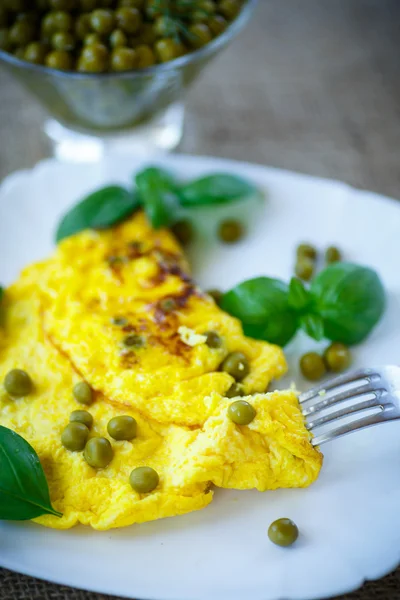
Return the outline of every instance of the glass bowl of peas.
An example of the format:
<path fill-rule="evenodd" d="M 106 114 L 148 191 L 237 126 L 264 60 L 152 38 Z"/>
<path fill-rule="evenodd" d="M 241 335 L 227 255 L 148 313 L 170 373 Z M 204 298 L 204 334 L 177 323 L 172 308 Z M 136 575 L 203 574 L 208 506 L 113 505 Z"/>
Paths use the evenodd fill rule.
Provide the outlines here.
<path fill-rule="evenodd" d="M 0 5 L 0 61 L 45 107 L 50 116 L 45 125 L 45 131 L 53 141 L 55 154 L 62 159 L 81 161 L 95 160 L 105 151 L 137 151 L 172 150 L 182 138 L 184 110 L 183 101 L 185 92 L 212 58 L 232 40 L 248 20 L 257 0 L 1 0 Z"/>

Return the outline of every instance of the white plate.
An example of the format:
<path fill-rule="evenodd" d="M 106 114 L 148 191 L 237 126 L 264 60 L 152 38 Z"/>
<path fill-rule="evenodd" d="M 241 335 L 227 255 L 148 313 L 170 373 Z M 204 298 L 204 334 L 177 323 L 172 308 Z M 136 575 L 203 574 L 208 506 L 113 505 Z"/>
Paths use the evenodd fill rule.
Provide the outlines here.
<path fill-rule="evenodd" d="M 319 481 L 309 489 L 256 492 L 217 491 L 213 503 L 205 510 L 180 517 L 102 533 L 81 527 L 62 533 L 31 524 L 2 523 L 0 527 L 0 566 L 64 584 L 110 594 L 145 599 L 168 600 L 308 600 L 342 594 L 361 585 L 364 580 L 382 577 L 400 562 L 400 422 L 369 429 L 324 446 L 325 462 Z M 398 260 L 400 253 L 400 206 L 393 201 L 337 183 L 251 165 L 214 159 L 177 156 L 156 160 L 186 178 L 216 170 L 231 171 L 253 179 L 265 192 L 268 200 L 249 219 L 250 232 L 244 243 L 224 249 L 211 242 L 211 235 L 194 250 L 195 273 L 201 285 L 227 288 L 245 278 L 262 274 L 290 278 L 295 244 L 302 240 L 310 240 L 322 248 L 332 242 L 342 247 L 348 259 L 377 268 L 389 293 L 388 313 L 368 341 L 354 350 L 356 367 L 400 362 L 400 282 Z M 109 158 L 100 164 L 79 166 L 46 161 L 32 170 L 9 176 L 0 191 L 0 282 L 9 283 L 26 263 L 44 257 L 53 248 L 52 235 L 60 215 L 84 193 L 101 184 L 112 181 L 130 182 L 132 172 L 141 167 L 142 161 Z M 276 518 L 289 516 L 300 526 L 301 536 L 294 548 L 284 550 L 272 545 L 267 538 L 268 525 Z M 314 345 L 300 337 L 288 350 L 292 378 L 305 387 L 297 373 L 295 359 L 303 349 Z"/>

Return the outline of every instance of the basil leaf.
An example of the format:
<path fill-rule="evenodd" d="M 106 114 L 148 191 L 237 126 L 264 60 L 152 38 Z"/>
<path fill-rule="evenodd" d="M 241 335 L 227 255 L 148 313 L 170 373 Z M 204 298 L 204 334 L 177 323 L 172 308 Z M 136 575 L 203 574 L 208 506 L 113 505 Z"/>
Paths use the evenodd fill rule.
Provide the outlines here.
<path fill-rule="evenodd" d="M 183 206 L 197 206 L 211 204 L 225 204 L 254 195 L 257 191 L 256 187 L 248 181 L 240 177 L 233 175 L 220 173 L 207 176 L 193 181 L 181 187 L 179 191 L 180 200 Z"/>
<path fill-rule="evenodd" d="M 175 181 L 169 172 L 155 167 L 150 167 L 136 174 L 136 184 L 138 189 L 140 200 L 143 204 L 148 219 L 154 229 L 158 229 L 162 227 L 166 227 L 173 223 L 175 219 L 179 202 L 177 194 L 177 186 Z"/>
<path fill-rule="evenodd" d="M 242 321 L 245 333 L 251 337 L 264 340 L 284 346 L 294 336 L 298 327 L 296 314 L 288 305 L 288 286 L 280 280 L 264 277 L 259 277 L 242 283 L 223 295 L 220 306 L 224 310 Z"/>
<path fill-rule="evenodd" d="M 87 196 L 67 213 L 60 222 L 56 235 L 56 242 L 86 229 L 104 229 L 110 227 L 131 215 L 139 205 L 138 199 L 134 194 L 119 186 L 113 185 L 98 190 Z"/>
<path fill-rule="evenodd" d="M 0 302 L 2 301 L 4 294 L 4 289 L 1 285 L 0 287 Z"/>
<path fill-rule="evenodd" d="M 311 292 L 316 313 L 322 317 L 324 324 L 324 334 L 328 339 L 349 345 L 358 343 L 365 339 L 383 315 L 386 301 L 384 288 L 380 279 L 376 272 L 369 268 L 349 263 L 340 262 L 329 266 L 314 279 L 311 288 Z"/>
<path fill-rule="evenodd" d="M 19 435 L 7 428 L 0 426 L 0 520 L 29 520 L 45 514 L 50 514 L 61 517 L 61 513 L 57 512 L 51 505 L 48 486 L 42 466 L 34 449 Z"/>
<path fill-rule="evenodd" d="M 307 335 L 317 341 L 321 341 L 324 336 L 324 325 L 322 317 L 318 315 L 312 314 L 304 315 L 300 318 L 300 325 Z"/>
<path fill-rule="evenodd" d="M 243 329 L 246 336 L 265 341 L 283 347 L 293 338 L 298 329 L 298 324 L 297 319 L 294 313 L 290 311 L 275 314 L 268 322 L 260 325 L 243 323 Z"/>
<path fill-rule="evenodd" d="M 310 303 L 311 296 L 308 290 L 305 288 L 303 283 L 297 278 L 293 277 L 290 282 L 289 286 L 288 305 L 295 310 L 300 312 L 307 308 Z"/>

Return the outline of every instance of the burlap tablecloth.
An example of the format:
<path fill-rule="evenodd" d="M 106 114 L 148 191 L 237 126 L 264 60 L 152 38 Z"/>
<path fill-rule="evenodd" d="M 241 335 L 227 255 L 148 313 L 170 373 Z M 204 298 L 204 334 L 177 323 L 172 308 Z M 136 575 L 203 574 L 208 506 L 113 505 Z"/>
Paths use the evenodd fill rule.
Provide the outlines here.
<path fill-rule="evenodd" d="M 261 0 L 257 13 L 245 32 L 208 70 L 189 96 L 186 132 L 181 152 L 222 156 L 266 164 L 342 180 L 357 186 L 400 197 L 399 149 L 400 145 L 400 51 L 399 40 L 400 0 Z M 16 169 L 28 167 L 49 154 L 49 147 L 40 130 L 44 115 L 41 109 L 0 69 L 0 178 Z M 0 574 L 0 600 L 99 600 L 106 597 L 49 584 L 2 570 Z M 360 590 L 343 598 L 349 600 L 400 599 L 400 569 L 380 581 L 368 583 Z"/>

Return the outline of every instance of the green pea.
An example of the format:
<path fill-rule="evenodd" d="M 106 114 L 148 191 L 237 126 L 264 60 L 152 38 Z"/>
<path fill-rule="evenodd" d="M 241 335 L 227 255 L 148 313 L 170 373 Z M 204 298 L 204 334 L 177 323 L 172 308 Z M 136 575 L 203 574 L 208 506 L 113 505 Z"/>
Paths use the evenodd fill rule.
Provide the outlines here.
<path fill-rule="evenodd" d="M 256 415 L 256 411 L 252 405 L 246 401 L 242 400 L 238 400 L 230 405 L 228 409 L 228 416 L 235 424 L 242 425 L 247 425 L 253 421 Z"/>
<path fill-rule="evenodd" d="M 287 518 L 282 518 L 273 522 L 270 526 L 268 532 L 268 536 L 271 541 L 275 544 L 279 546 L 286 547 L 290 546 L 298 539 L 299 533 L 298 529 L 294 522 Z"/>
<path fill-rule="evenodd" d="M 150 467 L 138 467 L 131 472 L 130 477 L 130 483 L 132 487 L 136 492 L 141 493 L 150 493 L 158 486 L 159 482 L 159 476 L 157 472 Z"/>
<path fill-rule="evenodd" d="M 229 398 L 233 398 L 242 396 L 244 395 L 244 391 L 241 385 L 235 382 L 231 386 L 225 393 L 225 397 Z"/>
<path fill-rule="evenodd" d="M 124 47 L 128 45 L 128 40 L 126 35 L 123 31 L 119 29 L 115 29 L 110 36 L 110 44 L 112 48 Z"/>
<path fill-rule="evenodd" d="M 115 417 L 109 421 L 107 428 L 109 435 L 114 439 L 120 441 L 124 440 L 128 441 L 136 437 L 137 433 L 137 422 L 133 417 L 126 415 L 123 416 Z"/>
<path fill-rule="evenodd" d="M 113 12 L 111 10 L 103 9 L 97 9 L 92 12 L 90 16 L 90 21 L 92 29 L 96 32 L 102 35 L 106 35 L 111 34 L 115 26 L 115 20 Z"/>
<path fill-rule="evenodd" d="M 159 305 L 162 312 L 167 313 L 174 311 L 177 307 L 176 301 L 172 298 L 164 298 L 164 299 L 160 301 Z"/>
<path fill-rule="evenodd" d="M 320 355 L 315 352 L 310 352 L 305 354 L 301 358 L 299 364 L 301 372 L 305 378 L 311 381 L 318 381 L 325 375 L 326 371 L 326 367 L 323 359 Z"/>
<path fill-rule="evenodd" d="M 217 36 L 221 34 L 227 28 L 228 24 L 228 23 L 222 16 L 218 15 L 214 15 L 207 20 L 207 24 L 210 30 L 214 36 Z"/>
<path fill-rule="evenodd" d="M 207 24 L 203 23 L 195 23 L 188 28 L 189 35 L 188 36 L 188 40 L 191 46 L 195 48 L 199 48 L 209 43 L 212 39 L 212 34 Z"/>
<path fill-rule="evenodd" d="M 114 453 L 111 444 L 106 438 L 98 437 L 93 437 L 87 441 L 84 451 L 84 458 L 89 465 L 94 468 L 106 468 L 113 459 Z"/>
<path fill-rule="evenodd" d="M 70 53 L 64 50 L 55 50 L 47 54 L 45 61 L 46 66 L 54 69 L 67 71 L 72 69 L 73 65 L 73 61 L 72 57 Z"/>
<path fill-rule="evenodd" d="M 75 452 L 82 451 L 85 447 L 89 433 L 88 427 L 84 424 L 80 422 L 73 422 L 66 426 L 61 435 L 61 441 L 63 446 L 68 450 Z"/>
<path fill-rule="evenodd" d="M 75 400 L 81 404 L 87 405 L 91 405 L 94 399 L 93 395 L 93 391 L 89 384 L 85 381 L 81 381 L 76 384 L 73 389 L 73 393 Z"/>
<path fill-rule="evenodd" d="M 24 59 L 29 62 L 36 64 L 44 64 L 46 56 L 46 47 L 40 42 L 32 42 L 26 47 L 24 55 Z"/>
<path fill-rule="evenodd" d="M 220 240 L 226 243 L 235 243 L 239 241 L 243 238 L 244 234 L 244 229 L 243 225 L 239 222 L 234 220 L 226 220 L 220 224 L 219 228 L 218 233 Z"/>
<path fill-rule="evenodd" d="M 118 47 L 113 50 L 111 57 L 111 70 L 119 72 L 133 70 L 136 66 L 136 52 L 134 49 L 125 47 Z"/>
<path fill-rule="evenodd" d="M 124 317 L 116 316 L 111 319 L 111 323 L 116 326 L 121 327 L 123 327 L 127 325 L 129 320 Z"/>
<path fill-rule="evenodd" d="M 249 374 L 250 370 L 249 363 L 246 357 L 243 353 L 239 352 L 231 352 L 225 359 L 222 363 L 220 367 L 222 371 L 226 372 L 232 376 L 236 381 L 241 381 Z"/>
<path fill-rule="evenodd" d="M 296 251 L 298 259 L 306 257 L 314 261 L 317 257 L 317 252 L 316 248 L 312 245 L 308 243 L 303 243 L 298 246 Z"/>
<path fill-rule="evenodd" d="M 220 0 L 218 7 L 218 11 L 225 17 L 230 20 L 233 20 L 238 14 L 240 10 L 241 5 L 239 0 Z"/>
<path fill-rule="evenodd" d="M 157 56 L 160 62 L 167 62 L 176 59 L 184 54 L 184 47 L 180 42 L 173 38 L 163 38 L 157 41 L 154 48 Z"/>
<path fill-rule="evenodd" d="M 53 34 L 51 42 L 54 49 L 57 50 L 69 51 L 74 49 L 75 45 L 75 38 L 71 33 L 67 32 L 58 32 Z"/>
<path fill-rule="evenodd" d="M 109 63 L 109 53 L 107 49 L 103 44 L 98 43 L 94 43 L 89 45 L 85 45 L 78 60 L 78 71 L 83 72 L 101 73 L 107 71 Z"/>
<path fill-rule="evenodd" d="M 123 339 L 123 345 L 127 348 L 139 348 L 143 347 L 144 343 L 144 341 L 142 337 L 138 335 L 134 334 L 130 334 Z"/>
<path fill-rule="evenodd" d="M 75 23 L 75 31 L 76 37 L 80 40 L 84 40 L 87 35 L 91 33 L 90 15 L 86 14 L 81 14 L 77 19 Z"/>
<path fill-rule="evenodd" d="M 336 262 L 340 262 L 342 259 L 342 255 L 340 251 L 337 247 L 331 246 L 327 248 L 325 255 L 325 260 L 327 264 L 331 264 Z"/>
<path fill-rule="evenodd" d="M 221 337 L 214 331 L 209 331 L 204 334 L 207 338 L 206 343 L 209 348 L 216 349 L 221 348 L 223 344 Z"/>
<path fill-rule="evenodd" d="M 93 424 L 93 417 L 88 411 L 82 410 L 76 410 L 71 413 L 69 421 L 72 423 L 76 422 L 81 423 L 83 423 L 90 430 Z"/>
<path fill-rule="evenodd" d="M 155 34 L 159 37 L 173 37 L 176 33 L 176 24 L 175 20 L 171 17 L 167 16 L 159 16 L 155 22 L 154 27 Z"/>
<path fill-rule="evenodd" d="M 45 16 L 42 21 L 42 32 L 48 36 L 50 36 L 57 32 L 66 32 L 72 30 L 73 26 L 73 21 L 72 16 L 68 13 L 64 11 L 51 11 Z"/>
<path fill-rule="evenodd" d="M 7 393 L 11 396 L 17 398 L 23 397 L 29 395 L 33 389 L 33 384 L 31 379 L 27 372 L 23 370 L 19 369 L 14 369 L 8 372 L 4 380 L 4 387 Z"/>
<path fill-rule="evenodd" d="M 133 35 L 138 32 L 140 28 L 142 23 L 142 19 L 141 14 L 137 8 L 129 7 L 123 7 L 119 9 L 115 13 L 117 24 L 120 29 L 128 34 Z"/>
<path fill-rule="evenodd" d="M 313 260 L 304 256 L 305 257 L 299 258 L 295 266 L 295 273 L 297 277 L 305 281 L 310 281 L 314 273 L 315 264 Z"/>
<path fill-rule="evenodd" d="M 34 27 L 33 29 L 32 25 L 24 21 L 17 21 L 9 30 L 9 43 L 14 46 L 25 45 L 33 41 L 35 34 Z"/>
<path fill-rule="evenodd" d="M 191 223 L 187 220 L 181 220 L 172 225 L 171 230 L 177 239 L 181 244 L 186 245 L 192 241 L 193 237 L 193 228 Z"/>
<path fill-rule="evenodd" d="M 153 66 L 156 62 L 156 57 L 152 49 L 147 45 L 137 45 L 135 49 L 137 57 L 137 68 L 147 68 Z"/>
<path fill-rule="evenodd" d="M 343 344 L 338 342 L 334 342 L 325 350 L 323 358 L 328 369 L 330 371 L 337 373 L 341 372 L 345 370 L 350 366 L 351 362 L 351 354 L 349 349 Z"/>

